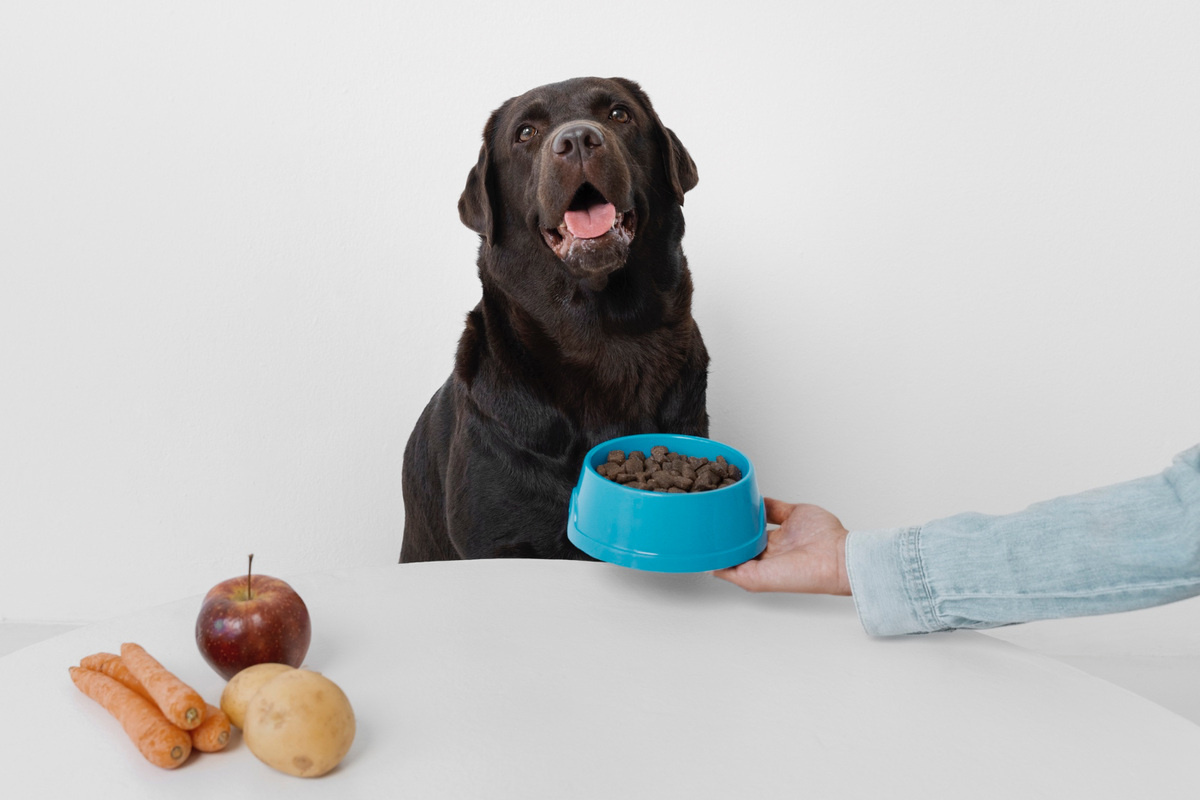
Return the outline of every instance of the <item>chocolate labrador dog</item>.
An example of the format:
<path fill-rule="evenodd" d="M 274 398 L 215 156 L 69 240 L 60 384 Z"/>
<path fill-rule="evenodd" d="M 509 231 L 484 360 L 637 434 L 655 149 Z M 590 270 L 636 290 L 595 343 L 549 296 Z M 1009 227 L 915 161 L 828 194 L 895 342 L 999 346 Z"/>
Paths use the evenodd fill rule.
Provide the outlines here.
<path fill-rule="evenodd" d="M 707 436 L 706 390 L 708 355 L 691 313 L 692 281 L 682 249 L 684 194 L 698 183 L 697 168 L 676 135 L 661 122 L 639 85 L 624 79 L 579 78 L 534 89 L 502 104 L 487 122 L 478 159 L 459 201 L 460 220 L 481 237 L 477 262 L 483 298 L 468 316 L 451 375 L 427 405 L 409 439 L 403 462 L 404 530 L 400 562 L 496 557 L 589 558 L 567 540 L 568 500 L 587 450 L 604 440 L 628 434 L 664 431 Z"/>

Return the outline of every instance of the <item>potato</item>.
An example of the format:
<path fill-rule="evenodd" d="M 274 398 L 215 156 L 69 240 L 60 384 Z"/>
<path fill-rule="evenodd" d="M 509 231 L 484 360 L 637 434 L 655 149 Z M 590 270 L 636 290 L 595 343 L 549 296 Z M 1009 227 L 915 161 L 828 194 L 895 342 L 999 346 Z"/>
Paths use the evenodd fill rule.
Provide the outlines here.
<path fill-rule="evenodd" d="M 321 674 L 303 669 L 295 669 L 277 675 L 257 690 L 245 712 L 244 739 L 251 752 L 266 764 L 288 774 L 304 777 L 319 777 L 338 765 L 349 750 L 355 735 L 355 717 L 348 699 L 336 684 Z"/>
<path fill-rule="evenodd" d="M 232 724 L 240 729 L 244 727 L 245 710 L 256 692 L 267 682 L 282 673 L 295 669 L 289 665 L 276 663 L 261 663 L 239 671 L 227 684 L 221 695 L 220 708 L 229 718 Z"/>

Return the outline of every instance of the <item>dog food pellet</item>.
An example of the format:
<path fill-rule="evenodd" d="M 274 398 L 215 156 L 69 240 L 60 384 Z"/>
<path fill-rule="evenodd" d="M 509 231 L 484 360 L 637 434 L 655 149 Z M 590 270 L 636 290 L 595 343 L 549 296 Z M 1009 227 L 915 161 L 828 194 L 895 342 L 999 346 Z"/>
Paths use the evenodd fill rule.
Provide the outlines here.
<path fill-rule="evenodd" d="M 743 477 L 740 469 L 719 456 L 712 462 L 705 458 L 692 457 L 670 452 L 668 448 L 662 445 L 651 448 L 649 458 L 641 451 L 633 451 L 628 454 L 620 450 L 609 451 L 606 462 L 596 467 L 598 473 L 608 479 L 632 488 L 663 493 L 688 493 L 706 491 L 732 485 Z"/>

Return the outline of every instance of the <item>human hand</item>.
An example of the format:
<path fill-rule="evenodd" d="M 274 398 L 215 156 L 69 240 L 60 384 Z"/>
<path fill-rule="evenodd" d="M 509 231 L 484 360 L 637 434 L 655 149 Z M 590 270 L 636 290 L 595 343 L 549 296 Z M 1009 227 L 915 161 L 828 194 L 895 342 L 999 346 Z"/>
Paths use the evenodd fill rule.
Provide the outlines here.
<path fill-rule="evenodd" d="M 845 564 L 845 542 L 848 532 L 833 514 L 815 505 L 787 503 L 765 497 L 766 522 L 781 526 L 769 532 L 766 549 L 756 558 L 733 567 L 714 571 L 715 576 L 753 592 L 774 591 L 850 595 L 851 591 Z"/>

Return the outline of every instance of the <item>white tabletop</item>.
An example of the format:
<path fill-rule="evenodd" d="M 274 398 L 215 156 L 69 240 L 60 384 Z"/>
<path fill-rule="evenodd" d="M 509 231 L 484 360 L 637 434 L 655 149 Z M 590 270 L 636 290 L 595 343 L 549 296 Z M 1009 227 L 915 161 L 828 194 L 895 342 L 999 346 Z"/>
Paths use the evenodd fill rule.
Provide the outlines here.
<path fill-rule="evenodd" d="M 20 797 L 261 798 L 288 796 L 443 798 L 830 798 L 1195 797 L 1200 781 L 1200 727 L 1124 690 L 1041 655 L 971 632 L 880 640 L 864 635 L 848 598 L 749 594 L 706 575 L 658 575 L 597 563 L 506 560 L 389 566 L 287 577 L 311 609 L 314 639 L 305 666 L 322 672 L 343 687 L 356 711 L 359 734 L 345 762 L 323 779 L 304 780 L 277 773 L 255 760 L 238 737 L 226 753 L 194 755 L 184 767 L 166 772 L 144 761 L 113 719 L 74 688 L 66 668 L 94 651 L 117 651 L 122 641 L 136 641 L 215 703 L 224 684 L 197 652 L 192 632 L 203 591 L 174 603 L 79 629 L 0 658 L 0 795 L 20 786 Z"/>

